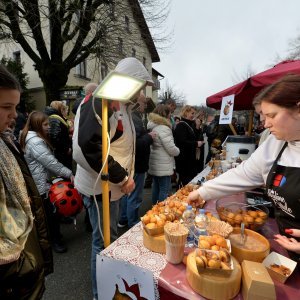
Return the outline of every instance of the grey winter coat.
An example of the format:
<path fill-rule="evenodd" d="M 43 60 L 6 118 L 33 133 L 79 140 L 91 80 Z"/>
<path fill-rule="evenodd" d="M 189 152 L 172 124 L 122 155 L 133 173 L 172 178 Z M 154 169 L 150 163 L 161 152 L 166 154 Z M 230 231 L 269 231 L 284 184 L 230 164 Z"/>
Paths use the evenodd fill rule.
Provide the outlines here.
<path fill-rule="evenodd" d="M 148 120 L 147 129 L 148 129 L 156 133 L 156 136 L 153 141 L 151 148 L 149 163 L 149 168 L 148 173 L 155 176 L 169 176 L 173 174 L 175 166 L 174 156 L 178 156 L 180 152 L 179 148 L 175 145 L 171 127 L 171 124 L 169 120 L 159 115 L 154 113 L 150 113 Z"/>
<path fill-rule="evenodd" d="M 70 178 L 72 175 L 72 171 L 67 168 L 56 159 L 48 146 L 43 139 L 38 136 L 36 132 L 32 131 L 29 131 L 26 137 L 25 142 L 25 152 L 24 156 L 28 165 L 33 178 L 38 189 L 40 195 L 44 194 L 48 192 L 51 185 L 51 176 Z"/>

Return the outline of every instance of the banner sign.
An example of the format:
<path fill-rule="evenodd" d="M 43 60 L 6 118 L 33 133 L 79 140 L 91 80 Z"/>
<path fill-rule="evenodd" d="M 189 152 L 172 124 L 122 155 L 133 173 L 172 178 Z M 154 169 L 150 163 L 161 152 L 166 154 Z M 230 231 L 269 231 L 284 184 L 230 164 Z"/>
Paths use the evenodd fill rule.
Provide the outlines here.
<path fill-rule="evenodd" d="M 98 296 L 99 300 L 121 299 L 144 300 L 155 300 L 154 284 L 153 275 L 151 271 L 142 268 L 134 265 L 128 262 L 114 259 L 101 255 L 97 255 L 96 267 Z"/>
<path fill-rule="evenodd" d="M 233 113 L 234 101 L 234 96 L 236 95 L 230 95 L 222 98 L 222 102 L 220 114 L 220 119 L 219 124 L 231 124 L 232 117 Z"/>

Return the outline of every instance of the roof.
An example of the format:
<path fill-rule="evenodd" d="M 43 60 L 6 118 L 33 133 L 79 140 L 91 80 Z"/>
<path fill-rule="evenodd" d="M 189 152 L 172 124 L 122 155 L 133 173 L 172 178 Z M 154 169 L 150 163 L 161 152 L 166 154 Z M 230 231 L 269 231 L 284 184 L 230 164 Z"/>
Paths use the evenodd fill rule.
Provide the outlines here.
<path fill-rule="evenodd" d="M 159 76 L 163 78 L 164 78 L 164 75 L 163 75 L 157 71 L 157 70 L 152 67 L 152 73 L 153 75 L 158 77 Z"/>
<path fill-rule="evenodd" d="M 140 5 L 138 1 L 139 0 L 129 0 L 129 3 L 132 9 L 134 17 L 135 18 L 137 23 L 141 29 L 141 35 L 145 42 L 150 52 L 151 56 L 152 62 L 160 62 L 160 59 L 155 45 L 150 32 Z"/>

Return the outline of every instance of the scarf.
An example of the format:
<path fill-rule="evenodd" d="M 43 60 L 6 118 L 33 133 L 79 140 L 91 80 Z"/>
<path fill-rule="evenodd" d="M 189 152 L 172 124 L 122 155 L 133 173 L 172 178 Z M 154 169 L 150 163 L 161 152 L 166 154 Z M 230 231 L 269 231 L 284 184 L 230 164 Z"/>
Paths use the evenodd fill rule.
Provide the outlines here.
<path fill-rule="evenodd" d="M 24 248 L 28 236 L 33 226 L 33 217 L 30 205 L 30 199 L 27 192 L 25 181 L 20 168 L 13 154 L 9 149 L 1 137 L 0 138 L 0 265 L 6 264 L 15 261 L 19 258 L 21 252 Z"/>

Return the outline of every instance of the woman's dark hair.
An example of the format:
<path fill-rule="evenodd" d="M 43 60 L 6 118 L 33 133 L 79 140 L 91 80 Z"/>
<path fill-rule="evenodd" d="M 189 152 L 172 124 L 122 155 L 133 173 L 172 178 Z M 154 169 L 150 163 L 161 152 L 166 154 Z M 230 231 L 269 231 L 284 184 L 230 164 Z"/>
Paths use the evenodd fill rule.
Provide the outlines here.
<path fill-rule="evenodd" d="M 299 106 L 300 98 L 300 75 L 286 75 L 276 82 L 268 86 L 259 93 L 255 98 L 253 102 L 257 102 L 258 104 L 262 102 L 272 103 L 281 107 L 288 108 L 295 108 Z"/>
<path fill-rule="evenodd" d="M 168 106 L 164 104 L 158 104 L 156 108 L 153 111 L 153 113 L 157 114 L 165 118 L 168 118 L 170 113 L 170 110 Z"/>
<path fill-rule="evenodd" d="M 20 138 L 20 146 L 24 151 L 26 143 L 25 142 L 28 131 L 32 131 L 36 132 L 38 136 L 44 140 L 48 146 L 52 149 L 51 143 L 50 142 L 48 136 L 44 134 L 43 130 L 42 125 L 47 119 L 48 121 L 48 116 L 42 112 L 36 111 L 32 111 L 29 115 L 26 123 L 21 133 Z"/>
<path fill-rule="evenodd" d="M 17 79 L 9 72 L 5 66 L 0 64 L 0 89 L 9 89 L 18 90 L 19 92 L 23 92 L 22 91 L 21 87 Z"/>

